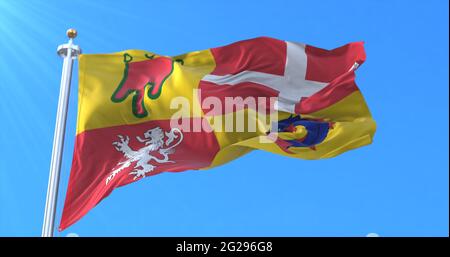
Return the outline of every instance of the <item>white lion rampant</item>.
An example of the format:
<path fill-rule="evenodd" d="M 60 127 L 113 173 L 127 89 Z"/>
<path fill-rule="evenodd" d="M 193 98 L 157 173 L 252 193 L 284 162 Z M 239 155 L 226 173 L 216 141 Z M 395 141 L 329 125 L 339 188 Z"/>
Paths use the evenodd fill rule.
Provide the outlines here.
<path fill-rule="evenodd" d="M 136 139 L 140 142 L 145 144 L 145 146 L 137 150 L 133 150 L 129 145 L 129 137 L 127 136 L 117 135 L 120 140 L 112 143 L 117 151 L 122 152 L 126 160 L 118 163 L 116 167 L 106 179 L 106 184 L 108 184 L 118 173 L 136 163 L 133 170 L 129 174 L 134 176 L 134 181 L 140 177 L 145 177 L 147 173 L 153 171 L 156 166 L 150 163 L 152 160 L 157 163 L 174 163 L 174 161 L 169 160 L 169 155 L 175 152 L 175 147 L 180 144 L 183 139 L 183 133 L 177 128 L 173 128 L 168 132 L 164 132 L 160 127 L 156 127 L 147 131 L 143 134 L 143 138 L 136 136 Z M 150 153 L 155 151 L 158 151 L 164 158 L 158 159 Z M 166 136 L 167 140 L 164 140 Z"/>

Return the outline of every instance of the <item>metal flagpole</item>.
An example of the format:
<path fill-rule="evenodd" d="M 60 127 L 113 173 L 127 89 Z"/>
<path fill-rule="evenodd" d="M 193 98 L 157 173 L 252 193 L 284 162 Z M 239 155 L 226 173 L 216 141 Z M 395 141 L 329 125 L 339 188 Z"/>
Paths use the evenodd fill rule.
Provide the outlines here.
<path fill-rule="evenodd" d="M 67 30 L 67 35 L 69 39 L 68 43 L 61 45 L 57 48 L 57 54 L 63 58 L 64 58 L 63 64 L 59 98 L 54 135 L 52 154 L 46 201 L 43 225 L 42 230 L 42 237 L 52 237 L 53 235 L 59 182 L 60 171 L 62 158 L 66 121 L 70 88 L 73 62 L 81 52 L 79 46 L 73 44 L 73 40 L 77 35 L 77 31 L 74 29 Z"/>

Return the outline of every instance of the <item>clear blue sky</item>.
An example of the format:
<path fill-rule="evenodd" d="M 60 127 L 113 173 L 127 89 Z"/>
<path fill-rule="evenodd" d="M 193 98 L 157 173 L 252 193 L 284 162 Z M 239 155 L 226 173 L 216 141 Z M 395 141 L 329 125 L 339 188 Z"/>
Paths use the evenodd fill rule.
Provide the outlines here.
<path fill-rule="evenodd" d="M 66 41 L 65 30 L 70 27 L 78 28 L 79 35 L 76 41 L 86 53 L 105 53 L 131 49 L 143 49 L 166 55 L 172 55 L 224 45 L 239 40 L 260 36 L 269 36 L 281 39 L 306 43 L 324 48 L 333 48 L 349 42 L 362 40 L 366 42 L 367 61 L 357 72 L 357 82 L 378 124 L 378 129 L 372 145 L 346 153 L 334 159 L 311 161 L 288 158 L 265 152 L 257 151 L 221 167 L 210 170 L 158 175 L 116 190 L 79 222 L 57 236 L 76 233 L 82 236 L 364 236 L 372 232 L 384 236 L 448 236 L 449 228 L 449 126 L 449 72 L 448 0 L 410 1 L 201 1 L 26 1 L 0 0 L 0 236 L 39 236 L 42 224 L 62 61 L 56 54 L 56 47 Z M 75 70 L 71 93 L 57 214 L 59 222 L 68 179 L 75 133 L 78 74 Z"/>

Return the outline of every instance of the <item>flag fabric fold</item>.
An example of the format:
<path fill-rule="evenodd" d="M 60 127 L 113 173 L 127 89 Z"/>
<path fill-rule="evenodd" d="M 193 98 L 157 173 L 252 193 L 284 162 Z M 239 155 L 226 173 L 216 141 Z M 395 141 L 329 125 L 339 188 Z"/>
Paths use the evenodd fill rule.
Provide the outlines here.
<path fill-rule="evenodd" d="M 231 44 L 226 46 L 193 52 L 173 57 L 163 56 L 143 50 L 130 50 L 109 54 L 82 54 L 79 59 L 79 82 L 77 127 L 71 172 L 62 216 L 59 229 L 63 230 L 77 221 L 116 188 L 162 172 L 176 172 L 211 168 L 233 160 L 255 149 L 263 150 L 291 157 L 305 159 L 317 159 L 334 157 L 342 153 L 371 143 L 377 126 L 362 95 L 355 82 L 355 72 L 364 62 L 366 57 L 362 42 L 351 43 L 332 50 L 326 50 L 307 45 L 265 37 L 261 37 Z"/>

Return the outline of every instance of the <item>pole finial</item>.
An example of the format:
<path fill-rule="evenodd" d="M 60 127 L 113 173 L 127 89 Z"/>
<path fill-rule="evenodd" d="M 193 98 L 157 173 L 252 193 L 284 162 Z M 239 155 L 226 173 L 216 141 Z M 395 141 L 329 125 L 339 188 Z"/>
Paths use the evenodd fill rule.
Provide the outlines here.
<path fill-rule="evenodd" d="M 71 51 L 71 55 L 70 55 L 72 59 L 76 58 L 80 53 L 81 55 L 81 50 L 79 46 L 73 43 L 73 39 L 77 37 L 77 33 L 76 29 L 70 28 L 66 31 L 66 34 L 69 39 L 69 41 L 65 44 L 58 46 L 57 50 L 57 54 L 62 57 L 64 58 L 69 55 L 67 54 Z"/>
<path fill-rule="evenodd" d="M 72 28 L 71 28 L 67 30 L 66 33 L 69 38 L 72 39 L 76 38 L 77 34 L 77 30 Z"/>

